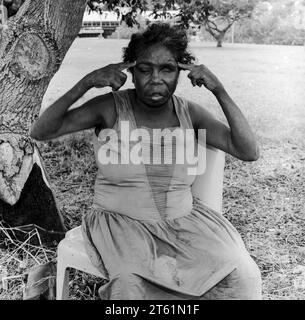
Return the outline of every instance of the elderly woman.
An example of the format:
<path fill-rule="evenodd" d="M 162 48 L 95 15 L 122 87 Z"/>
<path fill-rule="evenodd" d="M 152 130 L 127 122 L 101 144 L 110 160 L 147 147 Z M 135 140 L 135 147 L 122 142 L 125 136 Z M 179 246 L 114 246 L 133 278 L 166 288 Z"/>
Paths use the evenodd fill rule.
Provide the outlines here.
<path fill-rule="evenodd" d="M 95 127 L 95 152 L 98 169 L 95 186 L 94 204 L 92 210 L 84 215 L 82 227 L 88 253 L 93 263 L 107 278 L 107 283 L 100 288 L 99 293 L 102 299 L 261 299 L 261 279 L 259 270 L 247 251 L 238 232 L 221 214 L 205 206 L 191 194 L 191 188 L 196 176 L 187 174 L 187 164 L 167 163 L 162 155 L 169 144 L 160 141 L 161 154 L 153 153 L 153 162 L 126 161 L 126 148 L 134 148 L 138 141 L 128 141 L 125 124 L 129 124 L 129 130 L 141 129 L 149 133 L 149 139 L 144 133 L 141 140 L 142 154 L 153 149 L 158 142 L 151 140 L 155 129 L 167 129 L 169 134 L 176 129 L 194 129 L 195 133 L 200 129 L 206 129 L 206 143 L 244 161 L 255 161 L 258 157 L 258 148 L 253 132 L 244 116 L 215 75 L 205 65 L 193 65 L 194 58 L 188 51 L 188 41 L 184 31 L 166 24 L 151 24 L 144 33 L 135 33 L 124 51 L 123 62 L 109 65 L 88 74 L 44 112 L 32 128 L 31 136 L 38 140 L 52 139 L 70 133 Z M 203 86 L 214 94 L 227 118 L 229 127 L 216 119 L 200 105 L 174 95 L 181 70 L 186 70 L 193 86 Z M 98 96 L 75 109 L 69 110 L 70 106 L 93 87 L 100 88 L 110 86 L 113 92 Z M 131 72 L 134 89 L 120 90 L 127 78 L 124 68 Z M 109 154 L 122 160 L 116 164 L 111 162 Z M 176 138 L 174 147 L 185 142 Z"/>

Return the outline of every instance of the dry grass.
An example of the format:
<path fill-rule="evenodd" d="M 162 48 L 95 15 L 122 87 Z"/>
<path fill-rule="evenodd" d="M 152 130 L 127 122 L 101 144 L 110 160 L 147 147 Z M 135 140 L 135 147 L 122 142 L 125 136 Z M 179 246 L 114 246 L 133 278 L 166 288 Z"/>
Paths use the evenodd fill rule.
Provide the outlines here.
<path fill-rule="evenodd" d="M 38 228 L 30 226 L 24 226 L 11 228 L 0 222 L 0 230 L 2 242 L 0 244 L 0 300 L 19 300 L 23 298 L 27 283 L 28 273 L 33 267 L 47 263 L 54 260 L 56 257 L 56 251 L 49 248 L 45 248 L 42 244 Z M 26 239 L 22 242 L 19 240 L 18 233 L 22 233 Z"/>
<path fill-rule="evenodd" d="M 263 155 L 257 164 L 246 164 L 227 156 L 227 164 L 225 173 L 224 206 L 225 215 L 234 225 L 242 236 L 250 253 L 262 271 L 264 299 L 285 299 L 290 300 L 305 299 L 305 220 L 304 215 L 305 197 L 304 180 L 305 182 L 304 160 L 301 154 L 297 155 L 287 151 L 287 146 L 277 146 L 278 159 L 274 159 L 274 154 L 270 154 L 270 148 L 263 148 Z M 283 154 L 283 159 L 280 159 L 279 154 Z M 276 162 L 272 166 L 271 159 Z"/>
<path fill-rule="evenodd" d="M 241 234 L 249 251 L 259 266 L 263 277 L 263 299 L 282 300 L 305 299 L 305 154 L 304 136 L 305 132 L 305 76 L 304 47 L 294 47 L 242 45 L 227 45 L 222 49 L 216 49 L 213 45 L 194 43 L 192 47 L 200 62 L 204 63 L 219 75 L 234 99 L 242 109 L 257 134 L 261 148 L 261 158 L 255 163 L 245 163 L 227 155 L 225 172 L 223 212 Z M 41 144 L 41 149 L 53 188 L 60 203 L 66 226 L 72 228 L 80 224 L 82 215 L 89 210 L 92 202 L 94 181 L 96 169 L 91 141 L 92 132 L 86 132 L 69 136 L 56 141 Z M 122 41 L 89 39 L 78 39 L 67 56 L 60 71 L 53 80 L 45 97 L 43 104 L 47 105 L 72 86 L 80 77 L 94 68 L 120 60 L 121 48 L 126 42 Z M 0 273 L 11 277 L 18 276 L 8 280 L 8 290 L 0 289 L 0 299 L 21 299 L 26 270 L 38 261 L 43 263 L 46 250 L 39 247 L 31 248 L 27 245 L 17 250 L 22 244 L 6 239 L 5 250 L 0 251 Z M 70 285 L 72 299 L 97 299 L 97 292 L 101 280 L 79 272 L 71 272 Z M 182 76 L 177 93 L 186 96 L 186 91 L 193 101 L 202 103 L 222 117 L 219 107 L 212 96 L 205 92 L 190 86 L 186 77 Z M 98 92 L 94 91 L 88 93 L 81 102 Z M 54 252 L 47 254 L 49 259 L 54 258 Z M 77 67 L 82 60 L 82 69 Z M 129 79 L 126 86 L 130 86 Z"/>

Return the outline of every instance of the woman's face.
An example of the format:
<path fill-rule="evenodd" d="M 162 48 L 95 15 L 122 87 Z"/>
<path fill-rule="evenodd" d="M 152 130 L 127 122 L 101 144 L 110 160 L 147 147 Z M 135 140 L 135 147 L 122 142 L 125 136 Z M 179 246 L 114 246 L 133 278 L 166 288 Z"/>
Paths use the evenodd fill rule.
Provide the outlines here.
<path fill-rule="evenodd" d="M 154 45 L 138 57 L 133 74 L 133 81 L 137 94 L 138 99 L 139 99 L 146 104 L 152 106 L 161 106 L 169 100 L 173 94 L 176 88 L 179 74 L 178 67 L 175 57 L 168 49 L 161 45 Z"/>

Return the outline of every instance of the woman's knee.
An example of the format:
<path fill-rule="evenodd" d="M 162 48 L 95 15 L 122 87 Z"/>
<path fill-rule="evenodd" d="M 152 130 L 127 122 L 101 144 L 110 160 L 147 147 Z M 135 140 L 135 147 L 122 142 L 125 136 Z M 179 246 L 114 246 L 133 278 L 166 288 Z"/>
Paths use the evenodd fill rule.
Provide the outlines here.
<path fill-rule="evenodd" d="M 236 291 L 235 296 L 240 299 L 251 299 L 260 300 L 262 297 L 262 284 L 261 273 L 257 265 L 253 259 L 249 255 L 249 258 L 242 261 L 232 273 L 227 277 L 227 281 L 230 286 L 230 283 L 234 289 L 235 286 Z"/>
<path fill-rule="evenodd" d="M 253 259 L 249 255 L 249 258 L 243 260 L 237 265 L 236 269 L 217 284 L 209 291 L 201 297 L 206 300 L 258 300 L 262 299 L 262 287 L 261 274 L 259 269 Z"/>

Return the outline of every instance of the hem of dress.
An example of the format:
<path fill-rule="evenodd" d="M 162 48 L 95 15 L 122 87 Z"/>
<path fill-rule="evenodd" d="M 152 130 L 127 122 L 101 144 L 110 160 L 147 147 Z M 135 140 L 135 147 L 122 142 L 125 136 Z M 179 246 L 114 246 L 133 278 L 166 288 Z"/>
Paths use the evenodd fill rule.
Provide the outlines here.
<path fill-rule="evenodd" d="M 144 273 L 135 271 L 129 274 L 137 276 L 144 280 L 156 285 L 161 288 L 164 288 L 171 291 L 181 295 L 188 296 L 192 299 L 198 299 L 201 297 L 215 286 L 230 274 L 236 269 L 236 263 L 233 263 L 220 270 L 221 272 L 218 271 L 208 279 L 199 292 L 193 292 L 189 290 L 185 290 L 175 286 L 172 286 L 163 282 Z M 101 287 L 102 290 L 105 290 L 109 286 L 116 280 L 120 278 L 120 273 L 119 273 L 112 276 L 106 284 Z"/>

